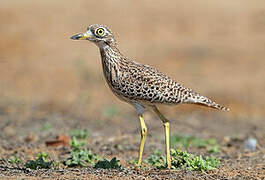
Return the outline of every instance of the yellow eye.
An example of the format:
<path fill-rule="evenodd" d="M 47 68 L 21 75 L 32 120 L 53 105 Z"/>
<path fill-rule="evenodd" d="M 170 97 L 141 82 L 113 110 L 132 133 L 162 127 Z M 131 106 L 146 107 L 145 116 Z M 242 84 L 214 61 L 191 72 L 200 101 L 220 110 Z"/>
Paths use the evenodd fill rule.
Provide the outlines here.
<path fill-rule="evenodd" d="M 105 30 L 102 28 L 98 28 L 95 32 L 97 36 L 98 36 L 102 37 L 105 33 Z"/>

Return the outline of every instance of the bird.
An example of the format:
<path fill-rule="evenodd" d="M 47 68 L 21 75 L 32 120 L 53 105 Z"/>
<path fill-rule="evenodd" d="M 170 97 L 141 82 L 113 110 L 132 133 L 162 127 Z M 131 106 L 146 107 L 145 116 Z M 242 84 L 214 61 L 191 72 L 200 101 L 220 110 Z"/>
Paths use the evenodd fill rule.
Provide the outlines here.
<path fill-rule="evenodd" d="M 71 37 L 72 40 L 87 40 L 93 43 L 98 47 L 100 51 L 103 73 L 107 83 L 112 92 L 121 100 L 127 102 L 135 108 L 140 122 L 141 131 L 141 138 L 138 156 L 138 166 L 141 167 L 143 153 L 147 132 L 147 128 L 143 116 L 144 109 L 152 109 L 158 116 L 162 122 L 164 127 L 165 141 L 166 167 L 170 170 L 171 164 L 169 134 L 170 121 L 158 110 L 157 106 L 163 104 L 169 105 L 188 104 L 196 104 L 209 107 L 220 110 L 227 111 L 229 109 L 194 91 L 181 85 L 179 83 L 157 69 L 150 66 L 139 63 L 123 55 L 118 48 L 116 40 L 113 33 L 107 26 L 98 24 L 93 24 L 88 26 L 85 32 L 77 34 Z"/>

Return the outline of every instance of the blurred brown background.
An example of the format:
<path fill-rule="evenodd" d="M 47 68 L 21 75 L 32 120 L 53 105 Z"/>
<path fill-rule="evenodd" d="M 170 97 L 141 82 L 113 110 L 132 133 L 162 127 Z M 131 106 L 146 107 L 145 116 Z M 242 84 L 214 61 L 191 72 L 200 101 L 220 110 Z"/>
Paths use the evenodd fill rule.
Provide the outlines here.
<path fill-rule="evenodd" d="M 265 1 L 219 1 L 215 0 L 199 1 L 163 1 L 157 2 L 149 0 L 140 1 L 108 0 L 95 1 L 81 0 L 76 1 L 48 0 L 43 1 L 25 0 L 0 0 L 0 35 L 0 115 L 1 127 L 7 135 L 26 134 L 30 131 L 34 131 L 34 127 L 47 121 L 60 130 L 66 126 L 73 127 L 79 126 L 98 129 L 102 128 L 106 131 L 113 132 L 112 127 L 117 127 L 117 131 L 126 132 L 130 127 L 138 129 L 138 121 L 133 108 L 119 101 L 108 88 L 103 77 L 101 66 L 99 51 L 96 46 L 85 41 L 73 41 L 69 38 L 76 33 L 84 32 L 89 24 L 97 23 L 107 25 L 115 34 L 121 51 L 127 56 L 141 63 L 148 64 L 158 68 L 185 86 L 203 94 L 230 108 L 230 112 L 219 112 L 201 107 L 190 105 L 186 105 L 162 109 L 177 127 L 183 122 L 200 114 L 199 119 L 206 119 L 203 125 L 199 122 L 190 121 L 190 125 L 206 127 L 208 123 L 213 123 L 213 133 L 223 125 L 223 129 L 230 129 L 229 133 L 239 132 L 250 125 L 264 130 L 265 100 Z M 154 116 L 147 115 L 146 119 L 150 125 Z M 11 128 L 19 130 L 12 133 Z M 157 126 L 161 123 L 156 118 Z"/>

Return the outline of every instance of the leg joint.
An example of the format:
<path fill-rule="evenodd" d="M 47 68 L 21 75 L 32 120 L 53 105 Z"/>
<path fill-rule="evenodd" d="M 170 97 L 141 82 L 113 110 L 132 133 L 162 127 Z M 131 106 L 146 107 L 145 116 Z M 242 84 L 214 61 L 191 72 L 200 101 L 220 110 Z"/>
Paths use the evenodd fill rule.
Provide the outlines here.
<path fill-rule="evenodd" d="M 147 134 L 147 129 L 148 128 L 144 127 L 141 129 L 141 135 L 144 136 Z"/>
<path fill-rule="evenodd" d="M 169 122 L 164 122 L 163 125 L 165 128 L 169 128 Z"/>

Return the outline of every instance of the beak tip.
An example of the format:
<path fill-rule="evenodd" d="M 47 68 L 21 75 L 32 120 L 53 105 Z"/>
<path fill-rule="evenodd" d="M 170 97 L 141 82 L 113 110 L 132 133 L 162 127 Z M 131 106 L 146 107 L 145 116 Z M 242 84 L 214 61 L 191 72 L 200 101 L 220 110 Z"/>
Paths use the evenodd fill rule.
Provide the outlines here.
<path fill-rule="evenodd" d="M 82 33 L 78 34 L 77 34 L 71 37 L 70 38 L 70 39 L 75 40 L 77 40 L 82 39 L 83 35 Z"/>
<path fill-rule="evenodd" d="M 70 38 L 70 39 L 75 40 L 86 40 L 88 37 L 82 33 L 75 35 L 71 37 Z"/>
<path fill-rule="evenodd" d="M 78 40 L 77 36 L 75 35 L 69 38 L 73 40 Z"/>

